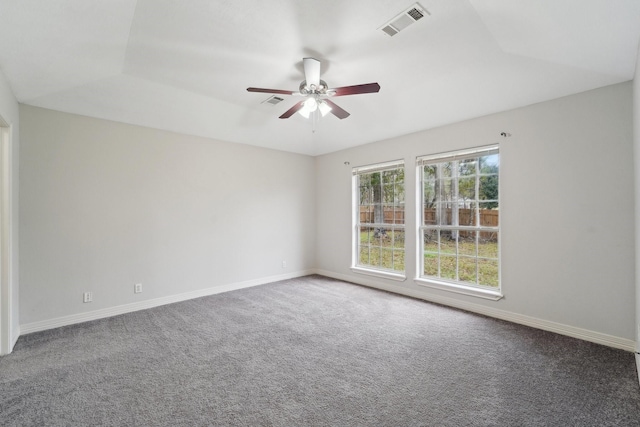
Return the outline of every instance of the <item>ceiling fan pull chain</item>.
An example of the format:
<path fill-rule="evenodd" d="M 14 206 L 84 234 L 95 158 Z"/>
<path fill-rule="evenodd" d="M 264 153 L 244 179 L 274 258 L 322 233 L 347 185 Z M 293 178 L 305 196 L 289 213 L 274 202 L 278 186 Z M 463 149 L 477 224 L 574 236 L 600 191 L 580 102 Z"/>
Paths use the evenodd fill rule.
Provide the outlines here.
<path fill-rule="evenodd" d="M 317 121 L 318 123 L 318 118 L 319 110 L 316 110 L 312 112 L 312 133 L 315 133 L 316 129 Z"/>

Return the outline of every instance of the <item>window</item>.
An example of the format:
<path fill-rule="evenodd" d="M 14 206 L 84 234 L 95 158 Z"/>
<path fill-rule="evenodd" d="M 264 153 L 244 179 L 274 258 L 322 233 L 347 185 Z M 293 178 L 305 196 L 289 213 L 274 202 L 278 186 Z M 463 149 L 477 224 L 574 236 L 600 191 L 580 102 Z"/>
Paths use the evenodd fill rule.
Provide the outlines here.
<path fill-rule="evenodd" d="M 354 251 L 352 268 L 357 271 L 379 275 L 392 278 L 404 279 L 405 263 L 405 208 L 404 163 L 399 161 L 389 163 L 353 168 L 354 225 L 353 232 L 353 243 Z"/>
<path fill-rule="evenodd" d="M 421 255 L 419 259 L 419 283 L 464 293 L 496 299 L 500 296 L 499 217 L 499 179 L 500 159 L 497 145 L 465 151 L 418 158 L 417 162 L 422 194 L 422 202 L 418 218 L 420 219 L 418 240 L 421 246 Z"/>

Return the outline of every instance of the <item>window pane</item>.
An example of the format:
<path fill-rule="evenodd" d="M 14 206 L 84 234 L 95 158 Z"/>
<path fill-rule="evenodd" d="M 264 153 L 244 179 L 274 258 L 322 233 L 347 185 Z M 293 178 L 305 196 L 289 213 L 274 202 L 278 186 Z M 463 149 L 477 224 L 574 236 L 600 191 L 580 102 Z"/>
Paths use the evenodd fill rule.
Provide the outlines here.
<path fill-rule="evenodd" d="M 483 176 L 479 177 L 479 200 L 495 201 L 495 205 L 490 207 L 494 208 L 498 206 L 497 201 L 499 197 L 499 179 L 497 175 L 491 175 L 487 176 Z"/>
<path fill-rule="evenodd" d="M 490 205 L 493 205 L 494 202 L 487 203 L 483 202 L 479 202 L 480 226 L 491 227 L 498 227 L 499 223 L 499 210 L 490 208 Z M 494 203 L 497 205 L 497 202 Z"/>
<path fill-rule="evenodd" d="M 498 173 L 499 169 L 499 154 L 493 154 L 479 157 L 479 161 L 480 171 L 481 174 Z"/>
<path fill-rule="evenodd" d="M 370 240 L 373 234 L 372 228 L 370 227 L 360 227 L 360 241 L 361 245 L 368 245 L 370 244 Z"/>
<path fill-rule="evenodd" d="M 465 257 L 461 256 L 459 259 L 459 280 L 465 282 L 476 284 L 477 282 L 477 269 L 476 262 L 477 262 L 475 257 Z"/>
<path fill-rule="evenodd" d="M 371 189 L 370 180 L 368 176 L 360 176 L 359 179 L 359 201 L 360 205 L 365 205 L 371 203 L 372 199 L 370 194 L 372 190 Z"/>
<path fill-rule="evenodd" d="M 393 229 L 391 228 L 387 228 L 380 232 L 380 243 L 382 247 L 391 248 L 392 246 L 393 233 Z"/>
<path fill-rule="evenodd" d="M 440 173 L 442 178 L 445 178 L 449 177 L 450 178 L 452 176 L 453 162 L 444 162 L 439 164 L 440 168 Z"/>
<path fill-rule="evenodd" d="M 423 178 L 425 181 L 432 181 L 436 179 L 437 177 L 437 166 L 435 165 L 425 165 L 423 168 Z"/>
<path fill-rule="evenodd" d="M 479 275 L 478 280 L 479 284 L 486 286 L 497 287 L 499 283 L 498 264 L 498 260 L 496 259 L 486 260 L 488 259 L 478 259 L 478 265 Z"/>
<path fill-rule="evenodd" d="M 424 220 L 424 225 L 433 225 L 437 224 L 437 218 L 436 211 L 435 207 L 425 207 L 424 210 L 424 215 L 423 222 Z"/>
<path fill-rule="evenodd" d="M 425 230 L 423 235 L 424 241 L 424 250 L 426 251 L 433 252 L 437 253 L 439 251 L 438 242 L 438 232 L 435 230 Z"/>
<path fill-rule="evenodd" d="M 478 256 L 485 258 L 498 258 L 498 232 L 485 232 L 479 232 Z"/>
<path fill-rule="evenodd" d="M 372 205 L 367 207 L 367 223 L 373 224 L 376 223 L 382 223 L 383 217 L 383 212 L 382 205 L 380 204 L 374 204 Z"/>
<path fill-rule="evenodd" d="M 368 265 L 370 264 L 368 247 L 361 247 L 359 251 L 359 255 L 358 264 L 361 265 Z"/>
<path fill-rule="evenodd" d="M 403 168 L 395 168 L 397 169 L 388 170 L 383 172 L 383 181 L 385 184 L 390 183 L 402 182 L 404 178 L 404 172 Z"/>
<path fill-rule="evenodd" d="M 398 207 L 402 207 L 400 208 L 404 209 L 405 200 L 404 187 L 402 186 L 396 186 L 394 190 L 394 196 L 392 202 Z"/>
<path fill-rule="evenodd" d="M 425 207 L 432 207 L 436 200 L 436 181 L 429 181 L 424 183 L 424 191 L 423 200 Z"/>
<path fill-rule="evenodd" d="M 440 274 L 442 278 L 453 280 L 456 280 L 456 256 L 440 256 Z"/>
<path fill-rule="evenodd" d="M 441 230 L 440 233 L 440 252 L 447 254 L 456 254 L 456 241 L 452 235 L 453 233 L 449 230 Z"/>
<path fill-rule="evenodd" d="M 439 225 L 452 225 L 451 208 L 450 203 L 438 203 L 435 205 L 435 209 L 436 223 Z"/>
<path fill-rule="evenodd" d="M 370 174 L 369 173 L 370 179 L 370 183 L 372 187 L 380 187 L 381 183 L 381 176 L 380 172 L 374 172 Z"/>
<path fill-rule="evenodd" d="M 381 257 L 382 255 L 381 266 L 384 268 L 389 269 L 393 269 L 393 253 L 391 249 L 388 249 L 384 248 L 382 249 L 381 250 Z"/>
<path fill-rule="evenodd" d="M 394 250 L 393 254 L 394 270 L 399 271 L 404 271 L 405 267 L 405 254 L 404 250 Z"/>
<path fill-rule="evenodd" d="M 370 239 L 371 245 L 381 247 L 386 236 L 386 229 L 379 227 L 373 227 L 370 235 Z"/>
<path fill-rule="evenodd" d="M 477 232 L 473 231 L 459 231 L 458 251 L 459 255 L 464 256 L 471 256 L 475 257 L 477 255 L 476 236 Z"/>
<path fill-rule="evenodd" d="M 372 266 L 380 266 L 381 264 L 381 249 L 378 247 L 371 247 L 370 250 L 370 259 L 369 264 Z"/>
<path fill-rule="evenodd" d="M 471 159 L 467 159 L 459 161 L 459 176 L 472 176 L 476 174 L 476 164 L 477 162 L 475 158 Z"/>
<path fill-rule="evenodd" d="M 371 187 L 362 186 L 359 188 L 360 196 L 360 205 L 367 206 L 365 205 L 369 205 L 374 202 L 373 201 L 373 192 Z"/>
<path fill-rule="evenodd" d="M 404 209 L 401 208 L 392 204 L 387 204 L 389 205 L 384 205 L 383 210 L 384 211 L 383 216 L 385 224 L 404 224 Z"/>
<path fill-rule="evenodd" d="M 471 210 L 467 208 L 461 203 L 456 206 L 456 208 L 451 211 L 451 225 L 459 226 L 457 225 L 467 226 L 474 225 L 475 219 L 475 214 Z"/>
<path fill-rule="evenodd" d="M 391 231 L 391 235 L 392 243 L 393 247 L 397 248 L 401 248 L 403 249 L 405 245 L 405 235 L 404 230 L 393 230 L 395 231 Z"/>
<path fill-rule="evenodd" d="M 423 274 L 426 276 L 433 276 L 438 277 L 438 255 L 431 253 L 424 253 L 424 259 Z"/>
<path fill-rule="evenodd" d="M 459 208 L 459 225 L 464 226 L 473 226 L 477 225 L 476 222 L 476 215 L 477 203 L 469 203 L 463 208 Z"/>
<path fill-rule="evenodd" d="M 360 223 L 373 223 L 373 206 L 360 206 Z"/>
<path fill-rule="evenodd" d="M 442 179 L 440 182 L 440 197 L 439 202 L 449 202 L 453 201 L 453 181 L 450 179 Z"/>
<path fill-rule="evenodd" d="M 476 179 L 475 177 L 466 177 L 464 178 L 459 178 L 458 182 L 458 186 L 459 198 L 464 202 L 472 201 L 476 199 L 475 191 Z"/>

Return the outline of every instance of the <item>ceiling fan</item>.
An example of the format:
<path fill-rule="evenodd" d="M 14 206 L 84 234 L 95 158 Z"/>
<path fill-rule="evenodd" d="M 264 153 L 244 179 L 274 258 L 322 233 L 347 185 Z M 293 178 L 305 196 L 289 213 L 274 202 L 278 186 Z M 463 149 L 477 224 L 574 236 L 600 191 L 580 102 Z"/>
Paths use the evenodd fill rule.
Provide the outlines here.
<path fill-rule="evenodd" d="M 320 61 L 314 58 L 303 58 L 303 63 L 305 78 L 301 83 L 299 87 L 299 91 L 295 91 L 249 87 L 246 91 L 286 95 L 302 96 L 306 98 L 297 103 L 278 118 L 285 119 L 290 117 L 297 112 L 308 118 L 314 111 L 319 111 L 323 116 L 330 112 L 341 120 L 351 115 L 329 99 L 331 97 L 370 93 L 377 93 L 380 89 L 379 83 L 372 83 L 341 87 L 337 88 L 329 88 L 326 82 L 320 79 Z"/>

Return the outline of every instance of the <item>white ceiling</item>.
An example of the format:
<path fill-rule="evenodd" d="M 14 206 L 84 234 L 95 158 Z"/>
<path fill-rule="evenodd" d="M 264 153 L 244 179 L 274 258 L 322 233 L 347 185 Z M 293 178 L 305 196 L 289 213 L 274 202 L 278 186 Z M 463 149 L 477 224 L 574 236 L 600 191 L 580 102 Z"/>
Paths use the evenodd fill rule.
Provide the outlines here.
<path fill-rule="evenodd" d="M 321 154 L 576 93 L 632 79 L 640 36 L 640 0 L 419 0 L 431 14 L 391 38 L 378 28 L 413 4 L 414 0 L 216 0 L 0 0 L 0 66 L 19 102 L 40 107 L 189 134 L 313 155 Z M 380 93 L 333 98 L 352 115 L 342 121 L 331 115 L 322 118 L 313 134 L 311 122 L 297 114 L 286 120 L 277 118 L 300 98 L 288 97 L 277 106 L 260 103 L 270 95 L 246 92 L 247 86 L 296 90 L 303 78 L 302 58 L 310 55 L 322 61 L 321 77 L 332 87 L 379 82 Z"/>

